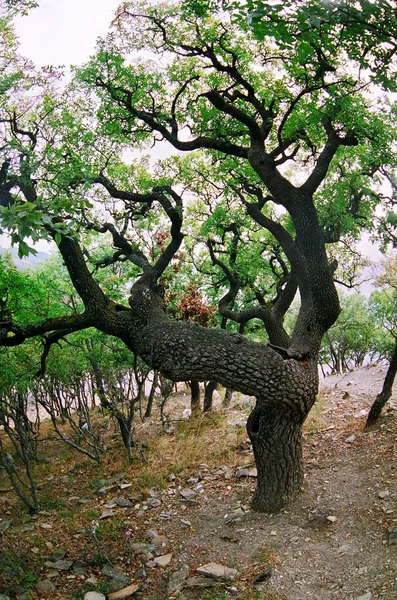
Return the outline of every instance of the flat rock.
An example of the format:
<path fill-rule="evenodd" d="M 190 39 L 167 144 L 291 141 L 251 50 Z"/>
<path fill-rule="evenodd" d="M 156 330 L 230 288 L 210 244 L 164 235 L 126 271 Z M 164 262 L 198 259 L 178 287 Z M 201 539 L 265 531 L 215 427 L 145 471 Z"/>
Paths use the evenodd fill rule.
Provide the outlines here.
<path fill-rule="evenodd" d="M 32 524 L 30 525 L 26 525 L 18 526 L 14 528 L 14 532 L 23 533 L 27 532 L 34 531 L 35 527 L 36 526 Z"/>
<path fill-rule="evenodd" d="M 106 510 L 99 516 L 99 520 L 102 520 L 110 518 L 114 516 L 116 514 L 112 511 L 114 510 Z"/>
<path fill-rule="evenodd" d="M 128 489 L 128 488 L 132 487 L 132 483 L 123 483 L 119 485 L 119 489 L 122 490 Z"/>
<path fill-rule="evenodd" d="M 241 520 L 241 517 L 245 514 L 243 509 L 240 506 L 238 509 L 233 512 L 224 516 L 224 521 L 226 524 Z"/>
<path fill-rule="evenodd" d="M 190 488 L 187 488 L 180 490 L 180 494 L 184 500 L 193 500 L 196 496 L 196 492 Z"/>
<path fill-rule="evenodd" d="M 110 582 L 111 592 L 117 591 L 125 587 L 130 584 L 130 577 L 125 574 L 120 568 L 109 565 L 105 565 L 102 569 L 102 575 L 107 578 Z"/>
<path fill-rule="evenodd" d="M 334 523 L 337 521 L 337 517 L 334 515 L 329 515 L 326 517 L 329 522 Z"/>
<path fill-rule="evenodd" d="M 146 505 L 150 508 L 156 508 L 160 506 L 161 506 L 161 501 L 156 498 L 149 497 L 146 501 Z"/>
<path fill-rule="evenodd" d="M 108 600 L 123 600 L 132 596 L 135 592 L 139 590 L 140 586 L 136 584 L 132 584 L 128 586 L 115 592 L 108 594 Z"/>
<path fill-rule="evenodd" d="M 47 593 L 52 592 L 56 590 L 56 587 L 50 580 L 46 579 L 47 580 L 42 580 L 37 582 L 35 586 L 36 591 L 40 592 L 44 592 Z"/>
<path fill-rule="evenodd" d="M 178 591 L 182 586 L 185 581 L 190 569 L 188 565 L 183 565 L 177 570 L 172 573 L 169 578 L 168 587 L 168 592 L 172 594 Z"/>
<path fill-rule="evenodd" d="M 385 499 L 390 496 L 390 494 L 389 490 L 383 490 L 378 493 L 378 497 L 381 499 Z"/>
<path fill-rule="evenodd" d="M 352 435 L 345 440 L 345 443 L 351 443 L 355 441 L 356 439 L 356 435 L 354 434 Z"/>
<path fill-rule="evenodd" d="M 50 561 L 46 561 L 45 566 L 58 571 L 66 571 L 70 569 L 74 561 L 72 560 L 61 559 L 54 562 Z"/>
<path fill-rule="evenodd" d="M 80 504 L 85 505 L 90 503 L 94 501 L 93 500 L 90 496 L 85 496 L 83 497 L 78 499 L 77 502 Z"/>
<path fill-rule="evenodd" d="M 144 568 L 142 567 L 135 572 L 133 576 L 134 580 L 146 578 L 147 576 L 147 574 Z"/>
<path fill-rule="evenodd" d="M 8 530 L 12 523 L 13 522 L 12 519 L 7 519 L 1 522 L 0 523 L 0 534 L 2 534 L 6 532 Z"/>
<path fill-rule="evenodd" d="M 189 506 L 195 506 L 199 504 L 198 500 L 181 498 L 180 501 L 182 505 Z"/>
<path fill-rule="evenodd" d="M 107 495 L 106 494 L 107 492 L 115 489 L 115 486 L 113 485 L 107 485 L 109 486 L 104 486 L 99 489 L 98 489 L 96 493 L 101 496 Z"/>
<path fill-rule="evenodd" d="M 141 554 L 146 555 L 150 554 L 153 550 L 154 548 L 152 544 L 145 543 L 141 542 L 134 542 L 136 543 L 131 543 L 129 546 L 132 551 L 137 554 Z"/>
<path fill-rule="evenodd" d="M 56 561 L 64 559 L 68 551 L 69 550 L 65 547 L 59 547 L 53 551 L 50 557 L 51 562 L 52 561 Z"/>
<path fill-rule="evenodd" d="M 163 535 L 157 535 L 151 539 L 151 543 L 153 546 L 160 547 L 164 547 L 168 545 L 169 545 L 169 541 L 167 537 Z"/>
<path fill-rule="evenodd" d="M 389 545 L 393 545 L 397 544 L 397 526 L 393 525 L 388 528 L 388 541 Z"/>
<path fill-rule="evenodd" d="M 150 540 L 158 536 L 159 534 L 157 530 L 155 529 L 151 529 L 146 532 L 146 538 Z"/>
<path fill-rule="evenodd" d="M 223 565 L 215 563 L 209 563 L 196 569 L 196 572 L 200 575 L 208 577 L 215 579 L 219 581 L 234 581 L 237 576 L 238 572 L 236 569 L 228 568 Z"/>
<path fill-rule="evenodd" d="M 112 500 L 113 503 L 119 507 L 124 508 L 131 508 L 133 505 L 131 501 L 129 499 L 125 498 L 116 498 Z"/>
<path fill-rule="evenodd" d="M 236 476 L 237 478 L 248 477 L 257 477 L 257 470 L 255 466 L 247 465 L 249 466 L 241 467 L 237 468 L 236 472 Z"/>
<path fill-rule="evenodd" d="M 361 596 L 357 597 L 356 596 L 356 600 L 371 600 L 372 596 L 371 592 L 367 592 L 367 593 Z"/>
<path fill-rule="evenodd" d="M 154 563 L 158 566 L 163 567 L 167 566 L 170 562 L 172 558 L 172 553 L 170 553 L 168 554 L 159 556 L 155 558 L 154 559 Z"/>
<path fill-rule="evenodd" d="M 89 592 L 87 592 L 84 596 L 84 600 L 106 600 L 106 596 L 98 592 L 92 591 Z"/>
<path fill-rule="evenodd" d="M 59 577 L 60 573 L 61 572 L 54 569 L 50 568 L 47 573 L 47 578 L 54 578 Z"/>

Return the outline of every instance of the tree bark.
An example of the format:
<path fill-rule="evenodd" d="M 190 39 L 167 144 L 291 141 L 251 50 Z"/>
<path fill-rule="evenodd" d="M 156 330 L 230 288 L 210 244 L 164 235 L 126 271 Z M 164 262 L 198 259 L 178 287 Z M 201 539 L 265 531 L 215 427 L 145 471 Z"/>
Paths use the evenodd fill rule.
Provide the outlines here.
<path fill-rule="evenodd" d="M 393 353 L 383 384 L 382 390 L 375 400 L 368 415 L 365 427 L 368 427 L 374 424 L 379 418 L 383 408 L 392 395 L 393 386 L 396 374 L 397 374 L 397 338 L 396 341 Z"/>
<path fill-rule="evenodd" d="M 157 371 L 155 371 L 153 376 L 153 380 L 150 391 L 146 408 L 145 413 L 143 418 L 144 420 L 151 417 L 153 405 L 154 397 L 158 384 L 158 382 L 159 376 Z"/>
<path fill-rule="evenodd" d="M 205 387 L 204 401 L 203 406 L 203 412 L 207 412 L 211 410 L 212 408 L 213 394 L 216 389 L 218 385 L 217 382 L 213 381 L 209 381 Z"/>
<path fill-rule="evenodd" d="M 189 383 L 191 391 L 191 407 L 192 413 L 196 413 L 200 411 L 200 389 L 199 382 L 197 381 L 191 381 Z"/>
<path fill-rule="evenodd" d="M 252 444 L 257 470 L 257 485 L 252 502 L 252 508 L 258 511 L 272 513 L 278 512 L 300 491 L 303 481 L 302 442 L 302 415 L 293 408 L 277 405 L 268 400 L 257 405 L 249 417 L 247 424 L 247 431 Z"/>
<path fill-rule="evenodd" d="M 232 399 L 233 393 L 233 389 L 229 387 L 227 387 L 225 391 L 225 393 L 223 403 L 223 407 L 228 408 L 230 405 Z"/>

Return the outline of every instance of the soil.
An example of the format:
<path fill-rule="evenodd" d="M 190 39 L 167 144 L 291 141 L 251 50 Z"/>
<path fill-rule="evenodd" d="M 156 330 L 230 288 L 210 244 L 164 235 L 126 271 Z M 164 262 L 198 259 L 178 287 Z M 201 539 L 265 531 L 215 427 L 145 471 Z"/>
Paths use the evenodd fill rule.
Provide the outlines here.
<path fill-rule="evenodd" d="M 327 377 L 321 384 L 321 393 L 316 416 L 305 435 L 305 456 L 306 472 L 305 485 L 301 495 L 288 509 L 277 515 L 260 515 L 248 511 L 236 522 L 225 524 L 225 516 L 242 506 L 241 495 L 248 502 L 247 486 L 254 488 L 254 480 L 239 483 L 228 493 L 221 494 L 215 489 L 206 489 L 207 502 L 189 513 L 192 529 L 188 536 L 184 533 L 178 552 L 190 562 L 220 562 L 245 574 L 245 582 L 250 582 L 253 574 L 271 570 L 271 575 L 262 587 L 260 598 L 272 597 L 269 592 L 275 592 L 289 600 L 354 600 L 363 596 L 372 600 L 397 600 L 397 546 L 388 544 L 387 527 L 397 523 L 397 397 L 393 395 L 385 415 L 371 431 L 364 431 L 365 418 L 376 394 L 380 391 L 385 373 L 385 368 L 369 366 L 355 372 Z M 236 412 L 230 419 L 241 419 L 241 412 Z M 163 533 L 170 534 L 164 522 Z"/>
<path fill-rule="evenodd" d="M 386 369 L 381 366 L 369 366 L 351 373 L 331 376 L 322 381 L 318 402 L 305 428 L 305 483 L 301 494 L 287 509 L 276 515 L 254 514 L 249 508 L 249 500 L 255 485 L 255 477 L 236 478 L 233 473 L 237 466 L 253 465 L 252 454 L 243 434 L 238 437 L 239 464 L 219 463 L 219 467 L 196 464 L 189 473 L 178 474 L 159 495 L 161 506 L 149 510 L 137 518 L 137 509 L 124 509 L 123 518 L 128 518 L 136 540 L 151 528 L 168 538 L 169 544 L 163 553 L 172 552 L 172 562 L 165 568 L 147 568 L 147 577 L 140 580 L 141 588 L 133 597 L 146 600 L 191 599 L 222 600 L 228 598 L 275 600 L 397 600 L 397 544 L 389 544 L 388 528 L 397 524 L 397 394 L 393 396 L 379 422 L 370 430 L 364 430 L 365 419 L 373 399 L 380 390 Z M 174 594 L 167 591 L 168 575 L 183 564 L 189 565 L 191 577 L 197 566 L 212 562 L 219 563 L 238 571 L 235 581 L 208 590 L 186 587 Z M 251 400 L 237 395 L 226 418 L 233 428 L 244 431 L 239 423 L 247 417 Z M 194 489 L 198 503 L 193 506 L 182 506 L 180 488 Z M 53 598 L 75 598 L 65 580 L 64 592 L 54 593 L 47 596 Z M 58 531 L 57 545 L 72 546 L 70 541 L 61 539 Z M 11 526 L 2 538 L 12 540 L 13 530 Z M 253 585 L 254 578 L 261 575 L 264 580 L 261 584 Z M 125 555 L 120 566 L 129 564 Z M 222 473 L 221 466 L 230 468 Z"/>

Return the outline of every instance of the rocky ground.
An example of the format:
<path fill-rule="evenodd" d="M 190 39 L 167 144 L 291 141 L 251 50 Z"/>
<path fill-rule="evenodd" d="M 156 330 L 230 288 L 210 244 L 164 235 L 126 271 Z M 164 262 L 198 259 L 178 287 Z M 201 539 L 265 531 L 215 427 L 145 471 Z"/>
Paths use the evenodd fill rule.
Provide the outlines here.
<path fill-rule="evenodd" d="M 75 467 L 60 466 L 58 474 L 43 475 L 43 482 L 61 489 L 65 502 L 58 506 L 50 505 L 33 518 L 18 512 L 11 491 L 1 490 L 3 510 L 0 514 L 0 583 L 3 568 L 3 600 L 14 597 L 94 600 L 131 598 L 145 600 L 223 600 L 234 597 L 246 600 L 397 600 L 397 443 L 397 406 L 393 397 L 384 416 L 371 431 L 364 431 L 365 416 L 375 395 L 380 389 L 385 372 L 381 367 L 367 367 L 356 372 L 323 379 L 319 399 L 305 430 L 306 479 L 302 493 L 288 509 L 277 515 L 260 515 L 249 511 L 249 500 L 256 481 L 252 455 L 243 427 L 251 402 L 248 398 L 238 397 L 225 417 L 229 438 L 234 440 L 234 452 L 209 464 L 197 461 L 190 469 L 168 474 L 166 481 L 143 492 L 136 493 L 130 469 L 100 480 L 86 477 L 85 464 Z M 11 556 L 14 550 L 21 558 L 20 582 L 16 581 L 16 566 L 3 558 Z M 218 443 L 218 434 L 207 437 L 207 444 Z M 32 573 L 31 582 L 27 581 L 26 572 Z"/>

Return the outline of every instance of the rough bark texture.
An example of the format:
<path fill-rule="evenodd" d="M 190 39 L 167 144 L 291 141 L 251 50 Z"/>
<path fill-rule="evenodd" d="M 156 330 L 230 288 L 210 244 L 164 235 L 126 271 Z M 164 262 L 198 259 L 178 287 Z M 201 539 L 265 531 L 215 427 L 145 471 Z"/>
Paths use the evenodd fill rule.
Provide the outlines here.
<path fill-rule="evenodd" d="M 264 401 L 258 400 L 257 405 L 249 417 L 247 424 L 247 431 L 252 444 L 258 473 L 256 490 L 252 502 L 252 507 L 256 510 L 273 513 L 278 511 L 300 491 L 303 480 L 301 417 L 295 410 L 285 406 L 281 406 L 270 401 Z"/>
<path fill-rule="evenodd" d="M 373 425 L 379 418 L 383 408 L 392 395 L 393 386 L 396 374 L 397 374 L 397 339 L 396 344 L 385 378 L 381 392 L 376 398 L 369 412 L 366 423 L 366 427 Z"/>
<path fill-rule="evenodd" d="M 258 471 L 258 487 L 252 504 L 256 510 L 275 512 L 299 491 L 302 481 L 301 427 L 315 399 L 318 386 L 317 364 L 315 360 L 304 361 L 289 358 L 279 353 L 269 345 L 250 341 L 243 336 L 218 329 L 208 329 L 192 323 L 170 321 L 163 312 L 160 300 L 152 290 L 147 289 L 138 296 L 133 293 L 134 318 L 126 314 L 127 319 L 124 341 L 149 364 L 173 381 L 204 381 L 211 377 L 223 385 L 256 397 L 256 406 L 248 422 L 248 432 L 253 445 Z"/>

